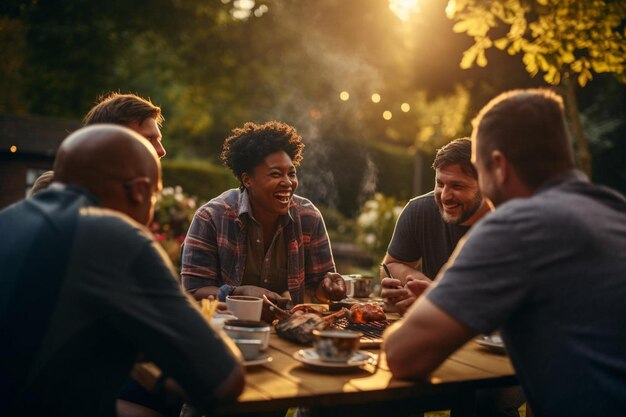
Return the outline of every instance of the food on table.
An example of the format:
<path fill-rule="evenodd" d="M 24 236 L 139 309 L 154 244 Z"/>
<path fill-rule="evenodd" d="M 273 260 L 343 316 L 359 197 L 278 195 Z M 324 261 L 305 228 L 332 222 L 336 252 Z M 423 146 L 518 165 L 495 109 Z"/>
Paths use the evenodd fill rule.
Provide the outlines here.
<path fill-rule="evenodd" d="M 297 311 L 302 311 L 308 313 L 314 313 L 322 315 L 329 310 L 325 305 L 305 303 L 306 304 L 299 304 L 294 307 L 289 311 L 291 315 Z"/>
<path fill-rule="evenodd" d="M 337 320 L 347 316 L 348 312 L 345 308 L 335 313 L 323 317 L 325 310 L 322 306 L 314 306 L 309 304 L 303 305 L 297 305 L 289 311 L 281 309 L 266 298 L 265 302 L 269 304 L 275 311 L 277 316 L 282 318 L 275 326 L 276 333 L 280 337 L 293 342 L 301 344 L 309 344 L 313 342 L 314 337 L 312 333 L 314 329 L 322 330 L 328 327 Z"/>
<path fill-rule="evenodd" d="M 382 308 L 379 304 L 369 303 L 355 303 L 350 309 L 350 320 L 352 323 L 361 324 L 370 322 L 375 321 L 379 321 L 386 320 L 386 316 Z"/>
<path fill-rule="evenodd" d="M 210 321 L 218 307 L 219 301 L 215 299 L 210 300 L 208 299 L 202 299 L 201 302 L 201 311 L 203 315 L 206 319 Z"/>

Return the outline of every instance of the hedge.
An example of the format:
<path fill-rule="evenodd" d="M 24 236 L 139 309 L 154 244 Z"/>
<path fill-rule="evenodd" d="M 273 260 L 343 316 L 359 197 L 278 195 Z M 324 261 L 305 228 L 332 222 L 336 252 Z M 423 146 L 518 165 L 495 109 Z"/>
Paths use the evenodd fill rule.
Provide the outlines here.
<path fill-rule="evenodd" d="M 163 174 L 163 182 L 165 187 L 181 186 L 186 194 L 196 196 L 201 204 L 220 194 L 224 191 L 231 188 L 237 187 L 238 183 L 230 171 L 224 167 L 219 166 L 205 161 L 162 160 Z"/>
<path fill-rule="evenodd" d="M 376 191 L 404 202 L 413 196 L 414 156 L 403 148 L 377 143 L 366 143 L 343 139 L 327 139 L 324 144 L 325 152 L 322 157 L 305 154 L 303 164 L 299 169 L 300 184 L 299 194 L 311 199 L 317 206 L 337 209 L 344 217 L 353 218 L 358 214 L 363 203 Z M 181 186 L 186 193 L 197 197 L 200 205 L 230 188 L 238 187 L 238 183 L 228 169 L 209 162 L 197 160 L 191 161 L 165 159 L 163 163 L 164 186 Z M 431 187 L 432 182 L 429 164 L 433 157 L 424 156 L 423 176 L 426 190 Z M 374 189 L 364 189 L 364 180 L 367 172 L 373 173 L 373 180 L 376 185 Z"/>

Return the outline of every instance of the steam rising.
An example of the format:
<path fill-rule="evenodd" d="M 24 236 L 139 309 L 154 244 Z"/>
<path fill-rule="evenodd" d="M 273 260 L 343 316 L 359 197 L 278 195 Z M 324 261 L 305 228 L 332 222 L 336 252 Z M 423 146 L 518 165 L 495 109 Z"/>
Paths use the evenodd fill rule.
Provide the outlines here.
<path fill-rule="evenodd" d="M 276 2 L 271 5 L 269 13 L 285 33 L 306 33 L 306 36 L 296 37 L 302 41 L 291 46 L 298 51 L 299 59 L 310 60 L 319 72 L 309 81 L 315 86 L 298 84 L 302 77 L 289 77 L 288 67 L 280 86 L 268 86 L 268 90 L 275 88 L 290 92 L 289 96 L 276 94 L 270 114 L 258 114 L 258 120 L 280 120 L 295 126 L 306 144 L 303 163 L 298 172 L 300 183 L 298 193 L 318 204 L 334 208 L 350 206 L 345 200 L 356 197 L 357 203 L 361 204 L 376 191 L 378 169 L 360 142 L 371 134 L 365 125 L 358 120 L 360 110 L 352 97 L 360 92 L 377 91 L 383 86 L 379 72 L 354 50 L 338 45 L 335 38 L 331 38 L 317 22 L 323 20 L 324 16 L 314 16 L 302 27 L 303 22 L 290 18 L 289 2 Z M 353 176 L 362 173 L 362 178 L 354 178 L 353 184 L 360 184 L 360 190 L 350 196 L 338 194 L 338 182 L 342 182 L 336 175 L 344 176 L 345 172 Z M 336 139 L 351 140 L 351 148 L 348 153 L 337 159 Z M 330 126 L 336 114 L 339 105 L 346 115 L 338 126 Z M 342 92 L 349 92 L 350 100 L 341 102 L 338 95 Z M 342 166 L 330 166 L 338 159 L 342 161 Z M 360 136 L 348 138 L 347 134 Z M 287 59 L 285 67 L 289 66 Z"/>

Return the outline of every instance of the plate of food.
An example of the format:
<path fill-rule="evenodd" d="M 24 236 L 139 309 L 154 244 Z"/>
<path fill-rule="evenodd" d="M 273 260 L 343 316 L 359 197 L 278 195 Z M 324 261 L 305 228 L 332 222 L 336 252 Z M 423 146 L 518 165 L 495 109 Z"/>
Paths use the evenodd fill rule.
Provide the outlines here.
<path fill-rule="evenodd" d="M 506 354 L 506 349 L 503 340 L 499 334 L 494 334 L 490 335 L 480 335 L 473 340 L 480 345 L 495 353 Z"/>

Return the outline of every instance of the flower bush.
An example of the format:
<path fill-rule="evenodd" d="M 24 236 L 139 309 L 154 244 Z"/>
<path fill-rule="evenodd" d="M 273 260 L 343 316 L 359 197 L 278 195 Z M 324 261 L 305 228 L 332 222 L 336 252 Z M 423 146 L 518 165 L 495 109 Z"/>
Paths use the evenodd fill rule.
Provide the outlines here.
<path fill-rule="evenodd" d="M 185 194 L 180 186 L 174 187 L 167 187 L 163 189 L 158 198 L 154 218 L 150 226 L 151 230 L 174 264 L 180 266 L 180 247 L 184 240 L 197 206 L 197 201 L 196 197 Z"/>
<path fill-rule="evenodd" d="M 398 201 L 393 197 L 388 197 L 380 193 L 376 193 L 373 198 L 365 202 L 356 221 L 357 235 L 357 242 L 374 256 L 378 259 L 382 259 L 385 253 L 394 231 L 395 224 L 403 208 L 404 204 Z"/>

